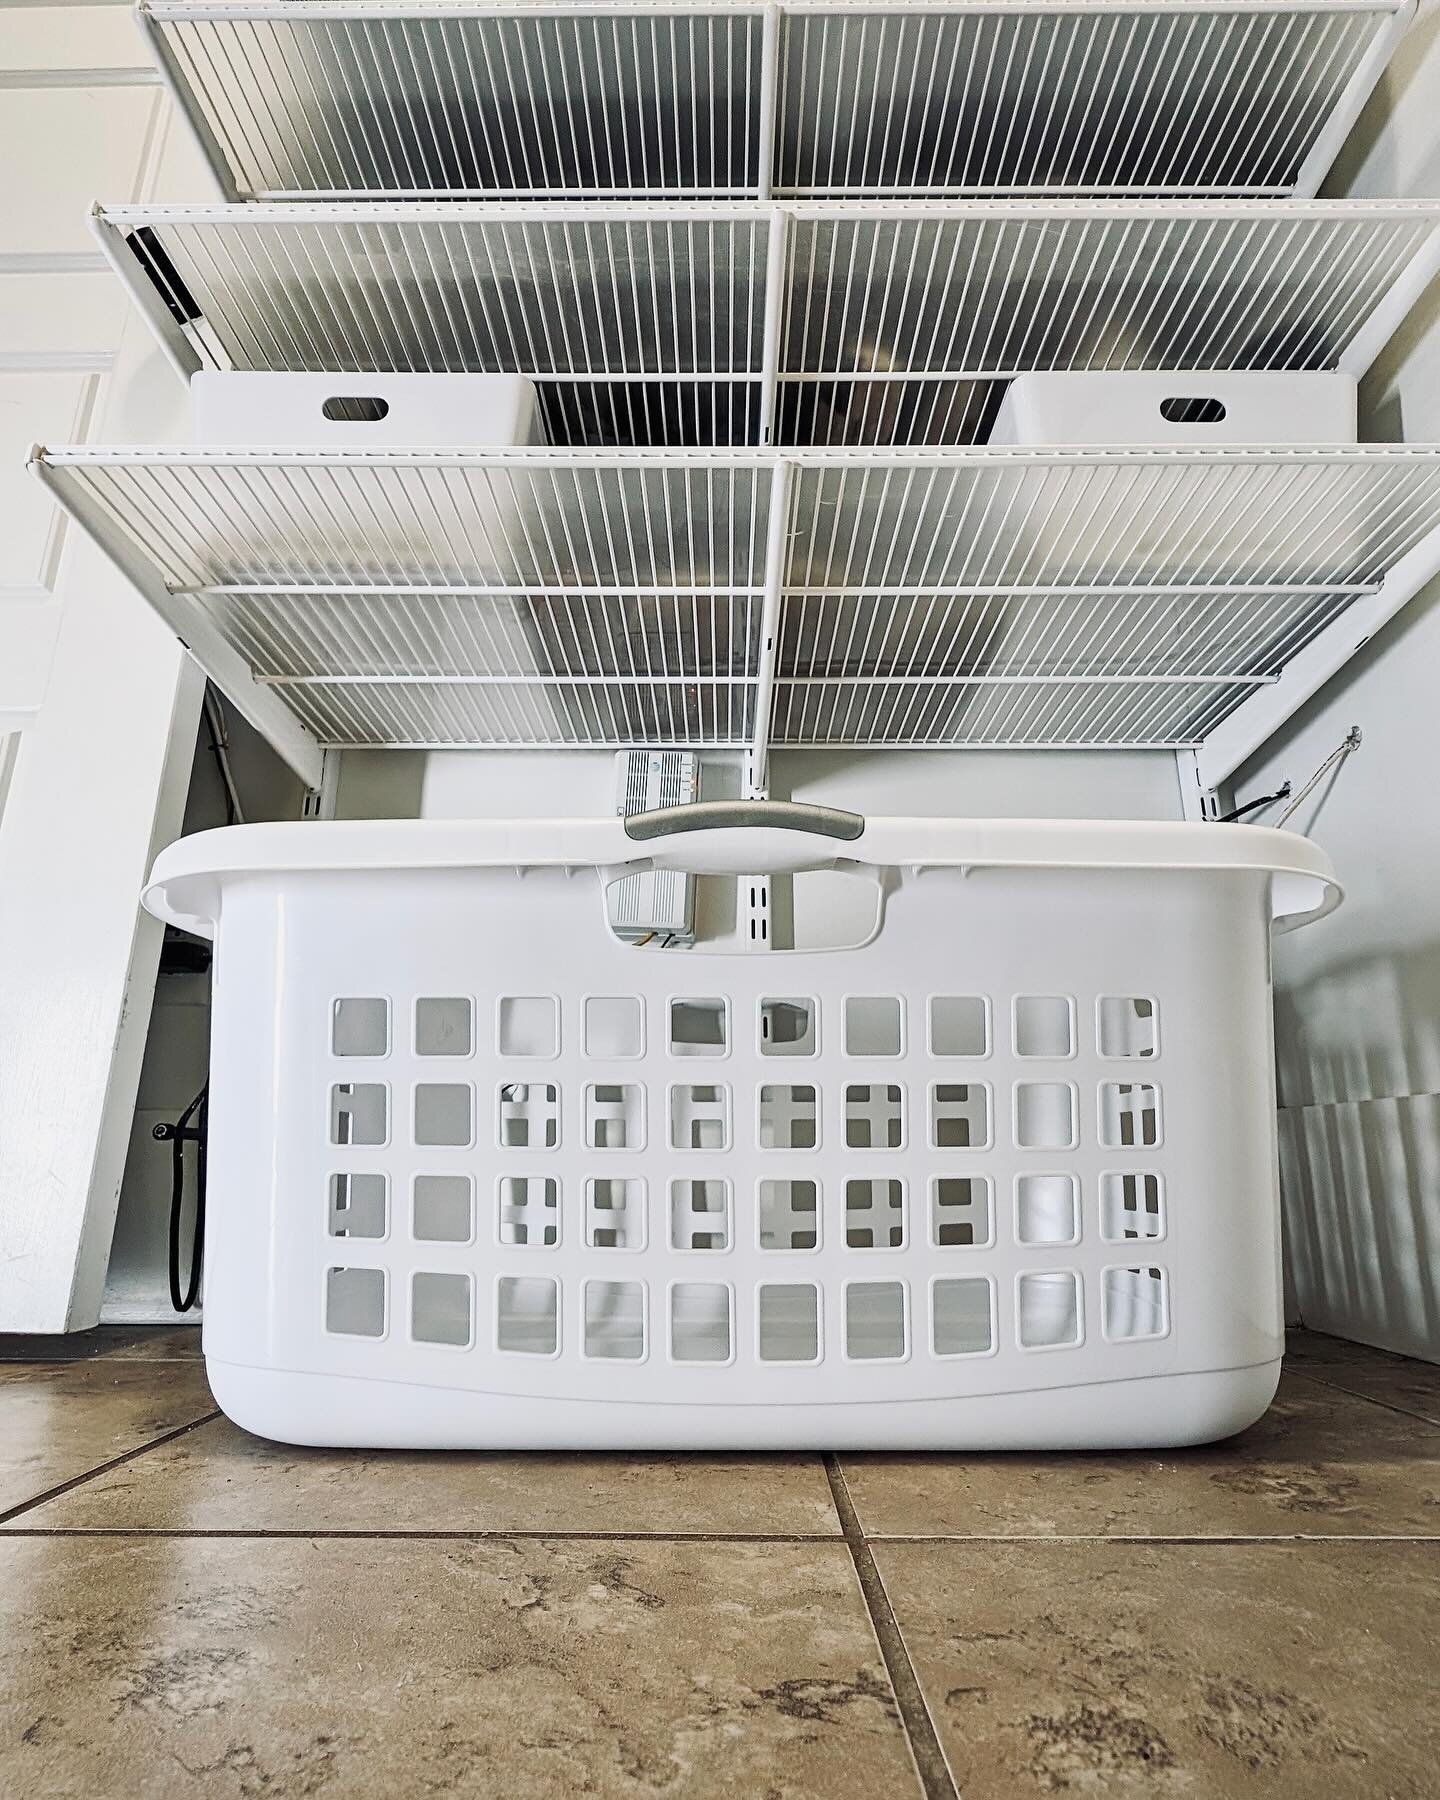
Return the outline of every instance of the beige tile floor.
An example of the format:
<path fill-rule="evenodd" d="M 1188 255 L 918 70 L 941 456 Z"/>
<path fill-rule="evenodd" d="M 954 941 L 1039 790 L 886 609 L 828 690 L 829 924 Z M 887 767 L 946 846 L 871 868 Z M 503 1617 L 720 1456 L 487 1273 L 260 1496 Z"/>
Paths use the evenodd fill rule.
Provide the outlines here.
<path fill-rule="evenodd" d="M 302 1451 L 246 1437 L 214 1412 L 193 1332 L 91 1333 L 30 1362 L 34 1347 L 0 1338 L 0 1795 L 366 1800 L 417 1795 L 654 1797 L 1010 1799 L 1059 1794 L 1279 1800 L 1432 1800 L 1440 1766 L 1440 1370 L 1301 1333 L 1269 1417 L 1229 1444 L 1186 1453 L 1026 1457 L 772 1457 L 416 1456 Z"/>

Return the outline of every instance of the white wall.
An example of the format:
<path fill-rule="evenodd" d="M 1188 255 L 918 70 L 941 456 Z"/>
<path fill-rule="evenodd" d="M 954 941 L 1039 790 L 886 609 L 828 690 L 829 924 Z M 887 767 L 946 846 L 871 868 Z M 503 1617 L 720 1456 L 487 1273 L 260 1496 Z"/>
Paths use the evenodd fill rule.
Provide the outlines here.
<path fill-rule="evenodd" d="M 780 751 L 771 756 L 771 792 L 776 797 L 829 803 L 863 812 L 1011 816 L 1178 818 L 1180 800 L 1175 758 L 1167 752 L 867 751 Z M 336 811 L 343 817 L 428 817 L 576 815 L 607 811 L 614 805 L 614 752 L 574 751 L 347 752 L 340 759 Z M 739 791 L 739 758 L 712 752 L 702 759 L 706 797 L 722 797 Z"/>
<path fill-rule="evenodd" d="M 1269 792 L 1287 778 L 1300 785 L 1355 724 L 1364 731 L 1363 747 L 1292 822 L 1328 849 L 1348 890 L 1346 905 L 1331 919 L 1279 943 L 1277 1022 L 1289 1278 L 1301 1315 L 1312 1327 L 1440 1361 L 1440 582 L 1423 592 L 1239 775 L 1237 798 Z M 1359 195 L 1440 196 L 1440 16 L 1423 20 L 1388 74 L 1337 170 L 1334 191 Z M 1368 437 L 1440 442 L 1440 288 L 1434 288 L 1362 389 L 1363 429 Z"/>
<path fill-rule="evenodd" d="M 184 437 L 184 394 L 91 241 L 85 217 L 94 198 L 206 197 L 208 180 L 186 140 L 170 130 L 170 111 L 127 7 L 0 6 L 0 413 L 0 517 L 0 732 L 20 727 L 0 827 L 0 1330 L 59 1331 L 93 1323 L 98 1313 L 160 942 L 159 926 L 138 916 L 137 895 L 156 843 L 176 835 L 182 813 L 202 683 L 177 643 L 92 546 L 67 526 L 22 465 L 28 443 Z"/>

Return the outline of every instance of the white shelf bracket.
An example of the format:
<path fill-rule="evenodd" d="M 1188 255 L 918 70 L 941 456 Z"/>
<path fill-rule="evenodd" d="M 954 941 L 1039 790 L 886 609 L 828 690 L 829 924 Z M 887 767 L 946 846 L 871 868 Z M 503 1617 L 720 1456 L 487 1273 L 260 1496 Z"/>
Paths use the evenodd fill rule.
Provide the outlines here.
<path fill-rule="evenodd" d="M 205 365 L 195 345 L 188 339 L 141 262 L 140 255 L 129 246 L 126 234 L 97 205 L 91 211 L 89 224 L 110 266 L 149 325 L 166 357 L 185 383 Z"/>
<path fill-rule="evenodd" d="M 247 661 L 227 642 L 190 595 L 170 589 L 157 566 L 138 552 L 90 490 L 69 478 L 66 468 L 46 462 L 42 447 L 32 447 L 28 465 L 63 510 L 85 531 L 160 617 L 240 713 L 263 734 L 309 788 L 318 789 L 323 785 L 324 754 L 320 743 L 273 690 L 257 681 Z"/>
<path fill-rule="evenodd" d="M 1247 761 L 1381 629 L 1423 588 L 1440 573 L 1440 530 L 1437 526 L 1394 565 L 1375 590 L 1354 602 L 1288 662 L 1277 680 L 1256 691 L 1207 736 L 1195 754 L 1200 787 L 1218 789 Z"/>
<path fill-rule="evenodd" d="M 251 197 L 240 192 L 235 182 L 229 161 L 216 135 L 198 105 L 195 93 L 179 67 L 163 29 L 152 16 L 149 7 L 141 1 L 136 10 L 136 19 L 164 85 L 202 158 L 214 177 L 222 198 L 229 203 L 236 203 Z"/>
<path fill-rule="evenodd" d="M 1297 174 L 1292 196 L 1300 200 L 1315 197 L 1344 143 L 1399 44 L 1419 13 L 1419 0 L 1408 0 L 1408 4 L 1398 8 L 1376 33 L 1345 86 L 1338 101 L 1311 146 Z"/>
<path fill-rule="evenodd" d="M 1337 369 L 1360 379 L 1368 372 L 1440 271 L 1440 227 L 1429 233 L 1420 249 L 1385 293 L 1384 297 L 1337 358 Z"/>

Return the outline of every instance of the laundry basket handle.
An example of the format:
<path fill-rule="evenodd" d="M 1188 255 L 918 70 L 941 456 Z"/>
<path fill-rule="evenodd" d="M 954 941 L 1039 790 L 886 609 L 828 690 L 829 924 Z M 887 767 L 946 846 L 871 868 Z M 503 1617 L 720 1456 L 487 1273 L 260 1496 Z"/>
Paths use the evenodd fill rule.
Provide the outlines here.
<path fill-rule="evenodd" d="M 828 807 L 792 802 L 749 800 L 703 802 L 655 809 L 629 816 L 623 826 L 631 842 L 645 846 L 652 866 L 698 873 L 762 874 L 818 868 L 833 865 L 842 844 L 855 844 L 866 828 L 862 815 Z"/>

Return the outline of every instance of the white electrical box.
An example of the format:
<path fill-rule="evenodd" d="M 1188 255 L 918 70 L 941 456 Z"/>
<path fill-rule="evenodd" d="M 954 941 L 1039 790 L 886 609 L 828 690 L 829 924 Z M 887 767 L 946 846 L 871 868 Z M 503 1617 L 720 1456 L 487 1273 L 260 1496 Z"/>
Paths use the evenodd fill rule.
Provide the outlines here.
<path fill-rule="evenodd" d="M 636 942 L 655 937 L 668 944 L 690 943 L 694 935 L 694 876 L 675 870 L 654 870 L 624 878 L 609 889 L 607 903 L 612 930 L 625 941 Z M 626 816 L 663 807 L 692 803 L 698 799 L 699 765 L 694 752 L 637 750 L 620 753 L 616 759 L 617 786 L 616 811 Z"/>

